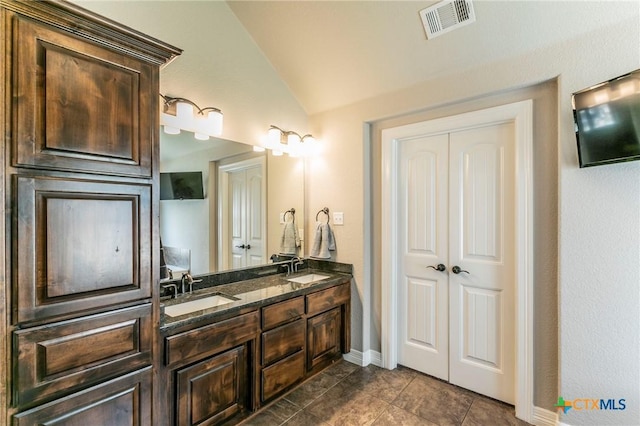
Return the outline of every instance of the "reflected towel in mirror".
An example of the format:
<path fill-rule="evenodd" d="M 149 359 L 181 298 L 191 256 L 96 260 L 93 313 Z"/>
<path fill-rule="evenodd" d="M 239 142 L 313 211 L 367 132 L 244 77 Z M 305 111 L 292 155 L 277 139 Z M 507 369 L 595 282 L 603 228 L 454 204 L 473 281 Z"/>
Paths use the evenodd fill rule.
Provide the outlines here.
<path fill-rule="evenodd" d="M 331 258 L 330 251 L 336 251 L 335 237 L 328 223 L 318 222 L 316 226 L 314 241 L 310 254 L 310 257 L 323 259 L 327 259 Z"/>
<path fill-rule="evenodd" d="M 280 254 L 288 254 L 297 255 L 298 248 L 300 247 L 301 243 L 298 232 L 297 226 L 295 222 L 295 218 L 292 219 L 284 224 L 280 247 Z"/>

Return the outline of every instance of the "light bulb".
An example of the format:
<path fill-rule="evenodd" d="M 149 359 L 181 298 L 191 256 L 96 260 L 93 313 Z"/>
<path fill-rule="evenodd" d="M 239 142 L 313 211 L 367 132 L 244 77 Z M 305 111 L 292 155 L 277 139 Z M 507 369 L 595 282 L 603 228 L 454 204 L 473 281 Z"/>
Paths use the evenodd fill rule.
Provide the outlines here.
<path fill-rule="evenodd" d="M 206 120 L 207 122 L 207 127 L 209 134 L 215 136 L 219 136 L 222 134 L 223 124 L 223 114 L 218 111 L 210 111 L 207 116 Z"/>
<path fill-rule="evenodd" d="M 273 127 L 268 130 L 268 135 L 267 137 L 269 146 L 272 147 L 277 147 L 280 143 L 281 136 L 281 132 L 278 128 Z"/>
<path fill-rule="evenodd" d="M 181 132 L 179 128 L 174 127 L 165 125 L 164 128 L 164 133 L 174 135 L 180 134 Z"/>

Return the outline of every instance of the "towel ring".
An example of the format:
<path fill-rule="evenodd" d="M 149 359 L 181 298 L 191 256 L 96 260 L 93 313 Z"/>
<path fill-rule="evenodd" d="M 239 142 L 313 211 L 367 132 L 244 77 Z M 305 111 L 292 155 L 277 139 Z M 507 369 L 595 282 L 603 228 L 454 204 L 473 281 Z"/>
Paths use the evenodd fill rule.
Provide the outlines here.
<path fill-rule="evenodd" d="M 295 208 L 291 208 L 291 209 L 284 212 L 283 216 L 283 220 L 286 221 L 286 217 L 287 213 L 290 213 L 293 219 L 294 218 L 295 220 Z"/>
<path fill-rule="evenodd" d="M 329 223 L 329 211 L 328 207 L 324 207 L 324 208 L 317 212 L 316 217 L 316 221 L 318 221 L 318 217 L 320 213 L 324 213 L 327 217 L 327 223 Z"/>

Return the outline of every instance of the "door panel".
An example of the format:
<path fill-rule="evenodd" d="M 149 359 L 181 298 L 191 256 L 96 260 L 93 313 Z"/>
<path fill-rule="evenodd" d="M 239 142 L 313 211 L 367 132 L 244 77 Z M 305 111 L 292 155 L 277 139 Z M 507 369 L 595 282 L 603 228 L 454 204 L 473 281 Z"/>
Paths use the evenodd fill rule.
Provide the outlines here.
<path fill-rule="evenodd" d="M 235 269 L 246 266 L 245 259 L 245 251 L 244 246 L 246 239 L 246 230 L 244 224 L 246 220 L 245 206 L 246 198 L 246 175 L 244 171 L 238 171 L 229 173 L 230 197 L 231 215 L 230 219 L 231 239 L 231 267 Z"/>
<path fill-rule="evenodd" d="M 436 338 L 437 334 L 436 329 L 437 319 L 434 315 L 437 311 L 437 282 L 429 280 L 408 279 L 408 296 L 407 339 L 408 343 L 415 345 L 422 346 L 426 349 L 436 350 Z"/>
<path fill-rule="evenodd" d="M 237 268 L 260 265 L 267 263 L 263 249 L 266 236 L 265 227 L 266 222 L 264 205 L 265 205 L 264 183 L 262 167 L 255 166 L 229 172 L 229 191 L 231 210 L 230 222 L 231 226 L 231 268 Z"/>
<path fill-rule="evenodd" d="M 447 175 L 440 173 L 447 170 L 448 156 L 448 135 L 437 135 L 409 140 L 401 142 L 401 170 L 399 198 L 399 219 L 404 230 L 402 237 L 404 275 L 400 278 L 399 295 L 400 305 L 398 322 L 400 329 L 399 362 L 404 365 L 446 380 L 448 376 L 448 329 L 447 274 L 427 267 L 447 262 L 447 230 L 448 226 L 447 209 Z"/>
<path fill-rule="evenodd" d="M 258 167 L 254 167 L 246 170 L 247 192 L 247 243 L 251 246 L 247 250 L 248 261 L 248 266 L 256 266 L 265 264 L 268 261 L 264 258 L 263 249 L 264 241 L 266 234 L 264 227 L 265 221 L 263 205 L 266 194 L 263 193 L 264 184 L 263 183 L 263 175 L 262 168 Z"/>
<path fill-rule="evenodd" d="M 501 312 L 503 307 L 501 297 L 501 293 L 497 291 L 480 289 L 469 286 L 462 286 L 462 297 L 464 337 L 462 355 L 464 361 L 500 369 L 502 367 L 500 342 L 501 330 Z"/>
<path fill-rule="evenodd" d="M 450 266 L 458 265 L 469 273 L 450 274 L 450 382 L 509 403 L 514 403 L 515 391 L 515 294 L 514 290 L 515 272 L 515 235 L 511 230 L 516 229 L 513 203 L 515 199 L 515 170 L 514 127 L 512 122 L 452 133 L 450 137 L 451 162 L 450 167 Z"/>

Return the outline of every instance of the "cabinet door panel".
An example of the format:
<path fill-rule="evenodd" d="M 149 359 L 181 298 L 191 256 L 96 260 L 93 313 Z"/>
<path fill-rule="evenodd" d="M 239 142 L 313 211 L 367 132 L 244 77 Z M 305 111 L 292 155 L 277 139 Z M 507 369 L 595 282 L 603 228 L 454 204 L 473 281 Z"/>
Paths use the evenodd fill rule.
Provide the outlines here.
<path fill-rule="evenodd" d="M 16 18 L 13 45 L 18 65 L 14 77 L 14 86 L 17 93 L 14 164 L 20 166 L 58 169 L 151 177 L 151 139 L 154 132 L 151 127 L 157 114 L 158 100 L 155 93 L 150 97 L 157 72 L 154 66 L 51 28 L 23 18 Z"/>
<path fill-rule="evenodd" d="M 150 187 L 145 185 L 131 185 L 26 177 L 18 177 L 16 187 L 18 212 L 17 217 L 16 248 L 17 280 L 14 288 L 17 295 L 17 322 L 24 322 L 122 302 L 151 297 L 151 242 Z"/>
<path fill-rule="evenodd" d="M 126 375 L 52 402 L 15 415 L 13 421 L 14 426 L 49 425 L 62 425 L 66 426 L 87 425 L 126 425 L 139 426 L 152 424 L 151 415 L 151 397 L 152 382 L 151 366 L 143 370 Z"/>
<path fill-rule="evenodd" d="M 17 357 L 15 388 L 15 401 L 18 406 L 33 405 L 44 399 L 48 399 L 123 373 L 152 364 L 151 352 L 153 325 L 151 315 L 151 304 L 139 306 L 73 320 L 15 331 L 14 338 Z"/>
<path fill-rule="evenodd" d="M 340 308 L 336 308 L 308 319 L 307 326 L 307 369 L 311 370 L 318 365 L 326 362 L 338 356 L 341 353 L 340 344 L 341 313 Z"/>
<path fill-rule="evenodd" d="M 244 409 L 246 405 L 247 390 L 247 372 L 245 346 L 241 346 L 207 359 L 187 368 L 180 370 L 176 373 L 177 397 L 177 419 L 179 425 L 208 425 L 218 423 L 234 415 Z"/>

